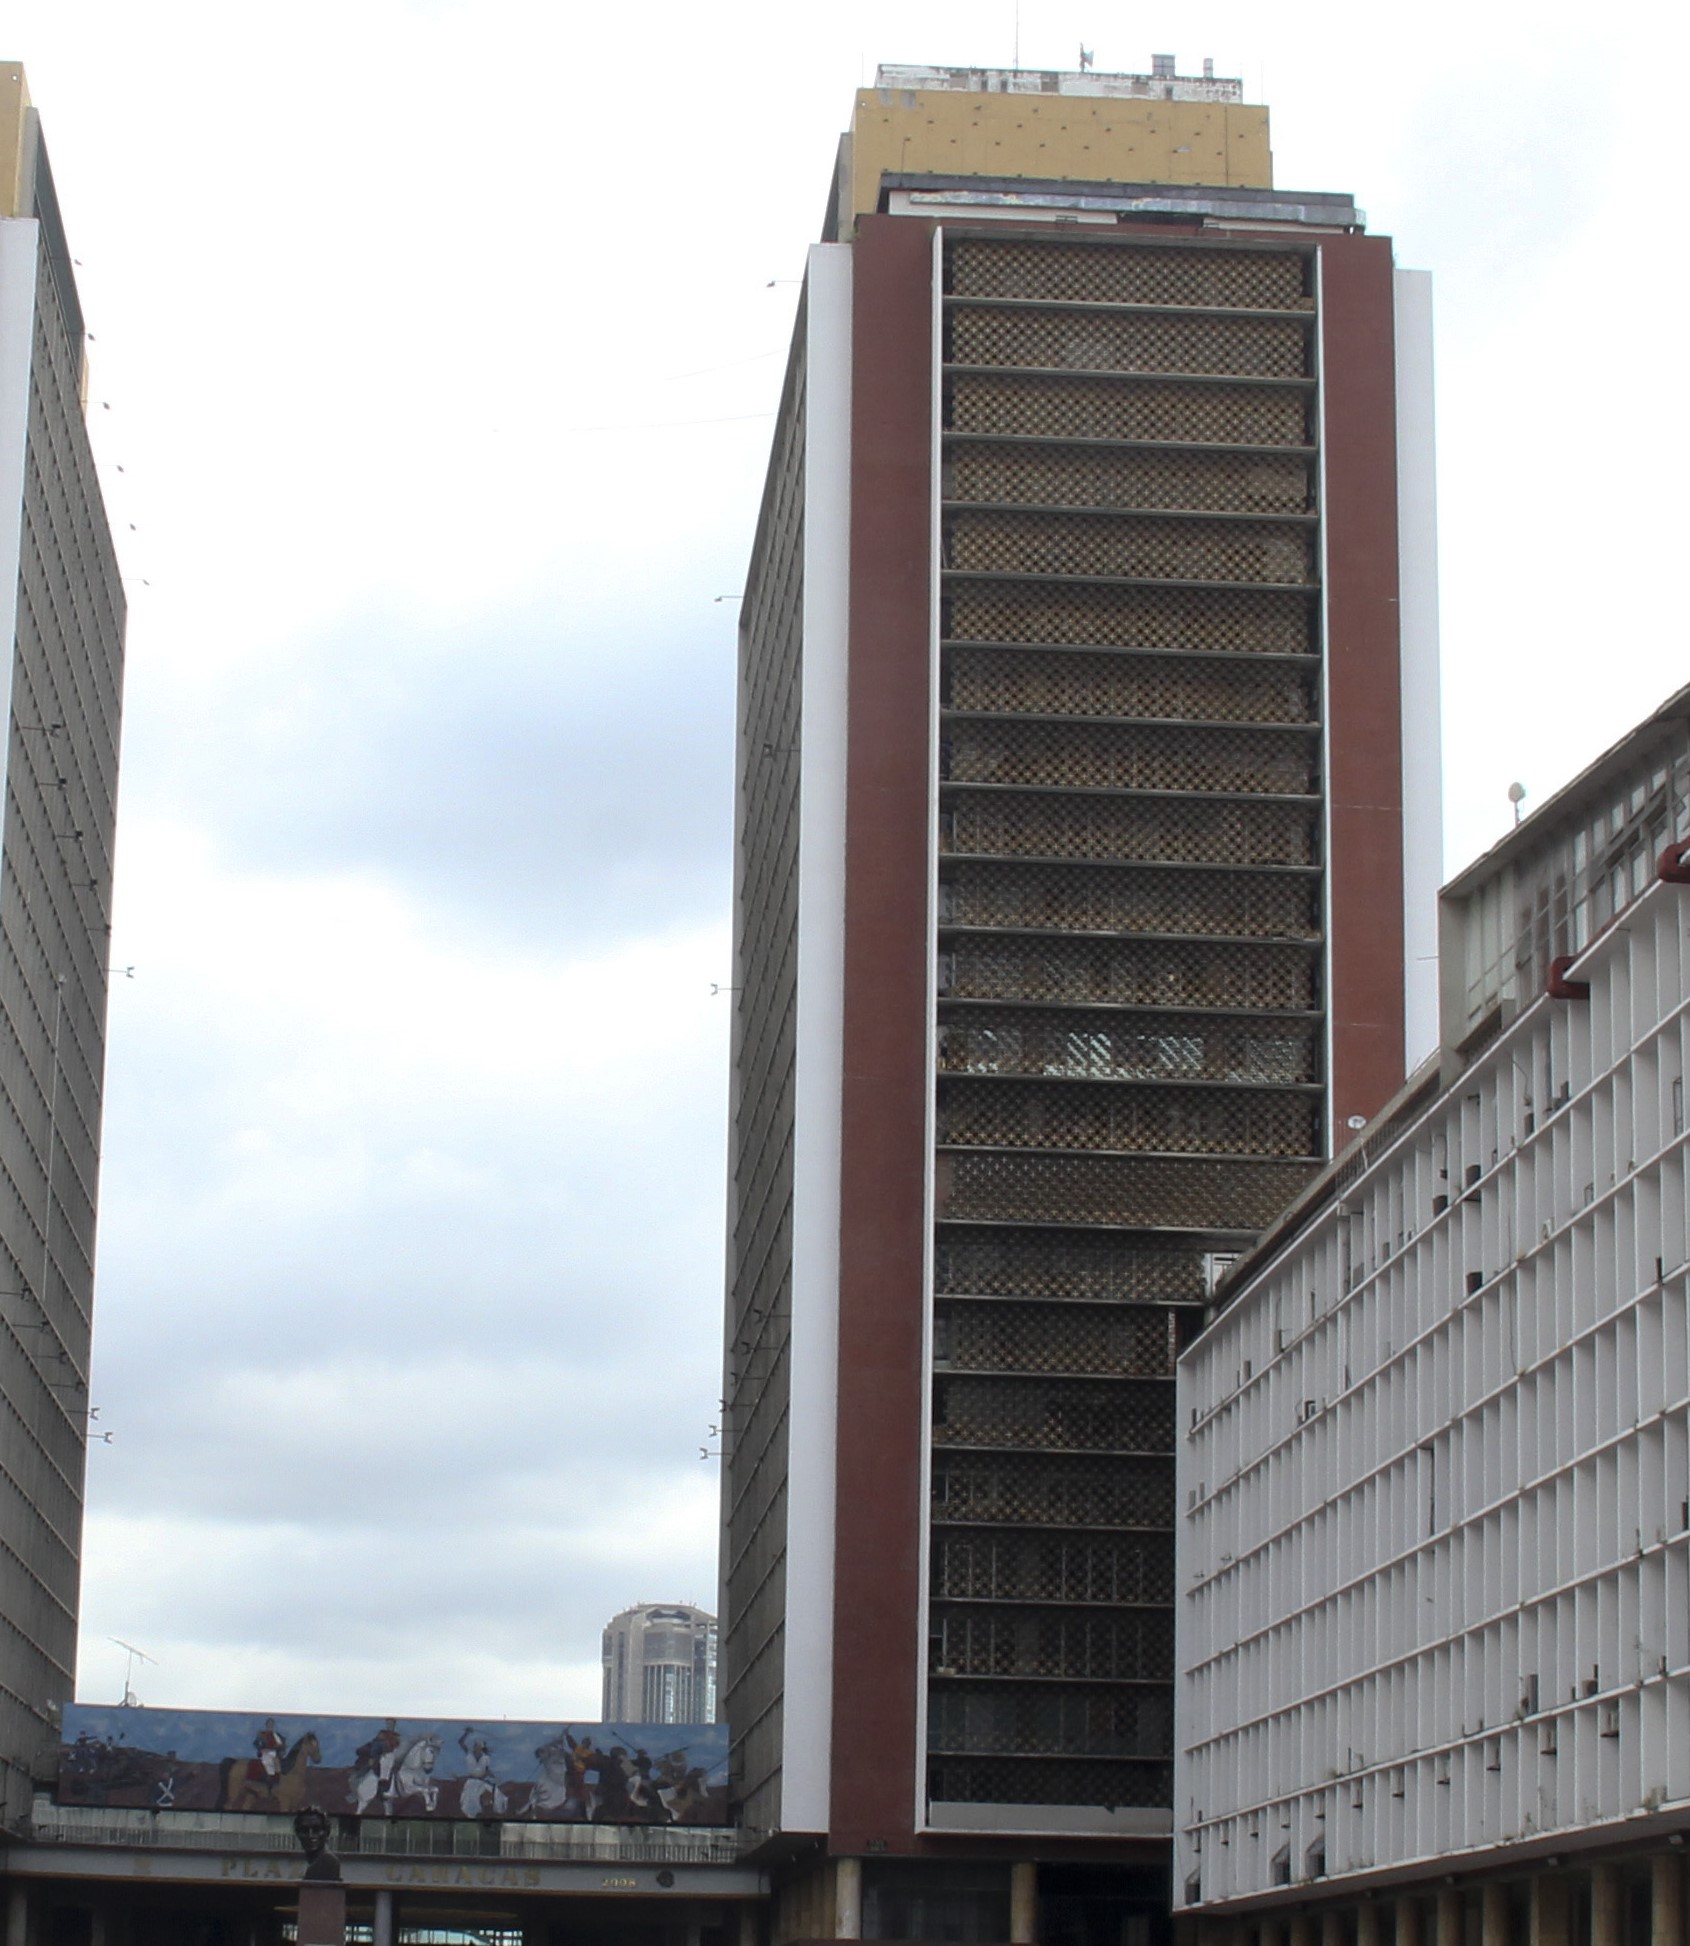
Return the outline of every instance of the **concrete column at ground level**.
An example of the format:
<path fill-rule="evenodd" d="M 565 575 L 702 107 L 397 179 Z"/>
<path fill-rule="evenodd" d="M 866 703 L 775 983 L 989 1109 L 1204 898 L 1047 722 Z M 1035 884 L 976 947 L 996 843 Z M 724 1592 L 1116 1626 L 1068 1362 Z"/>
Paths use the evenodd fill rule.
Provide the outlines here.
<path fill-rule="evenodd" d="M 1257 1930 L 1257 1946 L 1286 1946 L 1286 1935 L 1284 1926 L 1276 1920 L 1262 1919 Z"/>
<path fill-rule="evenodd" d="M 1315 1927 L 1309 1915 L 1299 1913 L 1291 1919 L 1289 1929 L 1289 1946 L 1315 1946 Z"/>
<path fill-rule="evenodd" d="M 1394 1901 L 1393 1922 L 1394 1946 L 1422 1946 L 1422 1913 L 1419 1901 L 1411 1897 L 1403 1897 Z"/>
<path fill-rule="evenodd" d="M 90 1913 L 89 1938 L 89 1946 L 109 1946 L 110 1934 L 106 1915 L 103 1909 L 97 1908 Z"/>
<path fill-rule="evenodd" d="M 1356 1946 L 1380 1946 L 1381 1934 L 1381 1907 L 1369 1899 L 1356 1908 Z"/>
<path fill-rule="evenodd" d="M 1342 1910 L 1335 1905 L 1328 1905 L 1321 1914 L 1321 1946 L 1346 1946 L 1344 1915 Z"/>
<path fill-rule="evenodd" d="M 1682 1857 L 1676 1851 L 1656 1855 L 1651 1861 L 1651 1946 L 1684 1946 L 1684 1886 Z"/>
<path fill-rule="evenodd" d="M 1591 1868 L 1589 1889 L 1590 1909 L 1589 1946 L 1621 1946 L 1623 1934 L 1622 1917 L 1622 1892 L 1618 1872 L 1612 1865 L 1598 1864 Z"/>
<path fill-rule="evenodd" d="M 1481 1891 L 1481 1930 L 1482 1946 L 1509 1946 L 1509 1919 L 1506 1890 L 1500 1882 L 1484 1884 Z"/>
<path fill-rule="evenodd" d="M 1460 1894 L 1452 1889 L 1444 1889 L 1437 1896 L 1434 1946 L 1463 1946 L 1463 1914 Z"/>
<path fill-rule="evenodd" d="M 33 1946 L 31 1930 L 28 1887 L 20 1883 L 14 1883 L 7 1888 L 5 1946 Z"/>
<path fill-rule="evenodd" d="M 862 1908 L 862 1860 L 854 1857 L 842 1857 L 834 1861 L 834 1899 L 835 1915 L 834 1938 L 855 1940 L 861 1938 Z"/>
<path fill-rule="evenodd" d="M 1025 1860 L 1012 1862 L 1010 1874 L 1010 1946 L 1035 1946 L 1037 1938 L 1037 1898 L 1038 1868 L 1034 1861 Z"/>
<path fill-rule="evenodd" d="M 1531 1880 L 1530 1946 L 1571 1946 L 1571 1911 L 1568 1882 L 1565 1878 L 1549 1874 L 1540 1874 Z"/>
<path fill-rule="evenodd" d="M 395 1946 L 396 1934 L 394 1904 L 394 1894 L 388 1889 L 378 1889 L 375 1895 L 372 1932 L 372 1946 Z"/>

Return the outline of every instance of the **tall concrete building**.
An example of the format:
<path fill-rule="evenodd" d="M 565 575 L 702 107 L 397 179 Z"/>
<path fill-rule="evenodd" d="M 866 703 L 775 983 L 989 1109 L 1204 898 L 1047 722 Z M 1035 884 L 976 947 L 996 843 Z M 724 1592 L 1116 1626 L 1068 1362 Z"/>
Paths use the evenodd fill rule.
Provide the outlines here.
<path fill-rule="evenodd" d="M 1266 115 L 1231 81 L 1158 58 L 1149 76 L 887 68 L 858 96 L 800 306 L 741 618 L 722 1588 L 723 1686 L 741 1820 L 776 1874 L 775 1937 L 1135 1940 L 1166 1921 L 1173 1797 L 1174 1357 L 1214 1282 L 1431 1043 L 1439 823 L 1428 292 L 1344 195 L 1274 187 Z"/>
<path fill-rule="evenodd" d="M 604 1629 L 602 1651 L 603 1664 L 602 1719 L 608 1723 L 714 1723 L 717 1719 L 717 1618 L 689 1604 L 647 1604 L 623 1610 Z"/>
<path fill-rule="evenodd" d="M 50 1712 L 73 1694 L 88 1398 L 87 1393 L 125 605 L 84 422 L 84 324 L 40 125 L 17 64 L 0 64 L 0 587 L 8 592 L 12 626 L 4 664 L 4 812 L 0 835 L 0 1532 L 0 1817 L 11 1827 L 29 1814 L 31 1762 L 57 1739 Z"/>
<path fill-rule="evenodd" d="M 1690 1034 L 1690 691 L 1681 691 L 1445 889 L 1442 1052 L 1303 1196 L 1223 1290 L 1213 1321 L 1181 1358 L 1179 1900 L 1217 1946 L 1302 1938 L 1381 1946 L 1480 1939 L 1487 1946 L 1684 1946 L 1690 1807 L 1690 1142 L 1684 1109 Z"/>

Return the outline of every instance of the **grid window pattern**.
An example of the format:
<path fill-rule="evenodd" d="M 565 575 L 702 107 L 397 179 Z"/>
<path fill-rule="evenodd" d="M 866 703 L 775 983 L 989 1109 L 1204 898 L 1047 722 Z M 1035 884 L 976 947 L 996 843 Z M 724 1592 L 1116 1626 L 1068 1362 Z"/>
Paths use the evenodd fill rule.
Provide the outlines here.
<path fill-rule="evenodd" d="M 948 445 L 944 496 L 953 502 L 1062 508 L 1118 508 L 1298 515 L 1314 510 L 1313 462 L 1302 454 L 1242 451 L 1161 450 L 1148 447 L 1094 448 L 1083 445 L 1048 445 L 1032 451 L 1021 445 L 957 437 Z"/>
<path fill-rule="evenodd" d="M 1312 1083 L 1317 1078 L 1319 1059 L 1315 1022 L 1264 1022 L 1247 1017 L 1231 1020 L 1200 1015 L 981 1007 L 946 1014 L 940 1025 L 939 1060 L 941 1073 L 1061 1077 L 1067 1079 L 1212 1080 L 1259 1085 Z"/>
<path fill-rule="evenodd" d="M 1111 796 L 1102 800 L 1074 793 L 1038 794 L 983 789 L 948 793 L 941 813 L 940 848 L 946 854 L 1249 865 L 1312 865 L 1318 856 L 1318 805 L 1203 797 L 1173 798 Z"/>
<path fill-rule="evenodd" d="M 944 525 L 944 561 L 956 572 L 1044 576 L 1061 575 L 1225 583 L 1312 585 L 1316 567 L 1310 533 L 1306 526 L 1262 521 L 1117 519 L 1100 513 L 1014 513 L 970 510 L 950 514 Z"/>
<path fill-rule="evenodd" d="M 1121 653 L 1067 653 L 1034 644 L 1019 648 L 957 643 L 945 654 L 943 674 L 946 700 L 954 710 L 1039 716 L 1143 718 L 1177 727 L 1206 723 L 1312 725 L 1318 721 L 1314 675 L 1306 669 L 1280 663 L 1250 665 L 1229 660 Z"/>
<path fill-rule="evenodd" d="M 730 1455 L 724 1504 L 723 1569 L 725 1624 L 719 1646 L 722 1713 L 736 1728 L 736 1797 L 748 1825 L 778 1828 L 783 1720 L 787 1472 L 797 961 L 806 371 L 800 319 L 741 614 L 736 820 L 734 1089 L 731 1111 L 724 1445 Z"/>
<path fill-rule="evenodd" d="M 947 259 L 947 291 L 957 296 L 1068 302 L 1275 310 L 1312 310 L 1308 264 L 1302 253 L 1280 249 L 1105 249 L 1076 245 L 957 239 Z"/>
<path fill-rule="evenodd" d="M 1320 937 L 1319 885 L 1311 877 L 1281 873 L 1138 871 L 1095 865 L 1048 862 L 1040 865 L 947 858 L 938 896 L 940 925 L 954 927 L 1057 930 L 1062 932 L 1214 936 L 1218 938 L 1315 941 Z"/>
<path fill-rule="evenodd" d="M 1166 1539 L 1174 1515 L 1174 1476 L 1172 1456 L 1121 1460 L 1089 1455 L 1013 1455 L 949 1452 L 934 1455 L 932 1483 L 936 1545 L 943 1545 L 949 1526 L 1014 1523 L 1037 1529 L 1147 1528 Z"/>
<path fill-rule="evenodd" d="M 1043 1373 L 1172 1376 L 1174 1339 L 1169 1312 L 1156 1306 L 1066 1304 L 1053 1313 L 1047 1305 L 996 1301 L 953 1302 L 940 1307 L 936 1320 L 936 1367 L 948 1372 Z"/>
<path fill-rule="evenodd" d="M 1171 1683 L 1173 1674 L 1172 1614 L 1135 1611 L 1108 1614 L 1043 1612 L 968 1606 L 939 1608 L 929 1668 L 940 1677 L 1016 1677 L 1074 1681 L 1126 1681 Z"/>
<path fill-rule="evenodd" d="M 942 782 L 1057 787 L 1304 795 L 1316 790 L 1318 749 L 1313 738 L 1299 730 L 1274 735 L 1255 730 L 1063 721 L 1023 721 L 1013 717 L 966 717 L 952 714 L 943 725 L 940 764 Z"/>
<path fill-rule="evenodd" d="M 1203 939 L 1168 940 L 1002 935 L 951 933 L 940 953 L 939 991 L 942 998 L 1281 1010 L 1308 1010 L 1315 1006 L 1318 986 L 1314 954 L 1307 946 Z M 1312 940 L 1319 934 L 1305 893 L 1294 901 L 1283 928 L 1259 927 L 1269 938 L 1278 930 Z M 1304 1031 L 1288 1024 L 1285 1032 Z"/>
<path fill-rule="evenodd" d="M 44 154 L 36 159 L 37 249 L 33 314 L 17 317 L 30 336 L 7 364 L 21 395 L 6 404 L 24 423 L 22 504 L 7 510 L 18 525 L 18 573 L 9 601 L 9 698 L 0 903 L 0 1277 L 8 1294 L 0 1311 L 0 1815 L 16 1831 L 32 1814 L 32 1760 L 55 1736 L 53 1708 L 73 1692 L 83 1507 L 97 1179 L 100 1147 L 125 604 L 82 412 L 82 323 Z"/>
<path fill-rule="evenodd" d="M 1163 1380 L 1084 1382 L 1069 1378 L 954 1375 L 934 1380 L 934 1442 L 948 1447 L 1025 1448 L 1059 1452 L 1102 1451 L 1153 1455 L 1167 1450 L 1173 1431 L 1173 1388 Z"/>
<path fill-rule="evenodd" d="M 1120 379 L 1100 384 L 1096 379 L 977 371 L 950 373 L 946 384 L 947 426 L 958 433 L 1034 439 L 1116 442 L 1139 441 L 1183 445 L 1230 445 L 1300 450 L 1310 447 L 1313 437 L 1312 394 L 1300 388 Z"/>
<path fill-rule="evenodd" d="M 951 1147 L 1088 1150 L 1164 1155 L 1310 1156 L 1320 1116 L 1317 1103 L 1304 1094 L 1252 1088 L 1083 1083 L 1053 1086 L 1034 1081 L 947 1077 L 939 1088 L 938 1140 Z"/>
<path fill-rule="evenodd" d="M 945 635 L 956 640 L 1048 646 L 1095 645 L 1201 653 L 1306 655 L 1315 652 L 1314 615 L 1307 595 L 1296 591 L 1214 590 L 1177 586 L 1098 585 L 1080 580 L 1060 588 L 1036 581 L 969 580 L 961 576 L 947 581 L 941 619 Z"/>
<path fill-rule="evenodd" d="M 935 1248 L 935 1290 L 941 1295 L 1004 1296 L 1117 1303 L 1123 1307 L 1115 1314 L 1136 1329 L 1137 1305 L 1194 1303 L 1204 1295 L 1202 1251 L 1171 1240 L 1039 1230 L 1020 1226 L 981 1228 L 952 1223 L 941 1230 Z M 1062 1328 L 1052 1319 L 1052 1332 Z"/>
<path fill-rule="evenodd" d="M 1302 379 L 1309 370 L 1309 336 L 1303 319 L 1110 310 L 1102 307 L 1049 309 L 967 304 L 950 310 L 946 362 L 956 366 Z"/>
<path fill-rule="evenodd" d="M 1312 279 L 1301 252 L 1094 240 L 954 239 L 948 255 L 941 526 L 936 1300 L 933 1321 L 933 1627 L 928 1689 L 933 1794 L 1095 1807 L 1169 1802 L 1171 1641 L 1167 1612 L 1045 1612 L 1170 1601 L 1167 1480 L 1175 1428 L 1167 1374 L 1179 1306 L 1204 1299 L 1218 1254 L 1237 1249 L 1300 1188 L 1322 1147 L 1318 527 L 1310 448 Z"/>

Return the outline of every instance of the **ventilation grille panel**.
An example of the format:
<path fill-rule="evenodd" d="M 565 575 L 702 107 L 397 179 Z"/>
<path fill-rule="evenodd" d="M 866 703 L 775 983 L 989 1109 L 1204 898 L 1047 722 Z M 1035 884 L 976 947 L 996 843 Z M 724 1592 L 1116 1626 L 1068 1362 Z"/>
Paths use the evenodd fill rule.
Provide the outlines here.
<path fill-rule="evenodd" d="M 1151 1612 L 1065 1616 L 950 1609 L 936 1615 L 929 1663 L 934 1675 L 1128 1681 L 1173 1681 L 1172 1617 Z"/>
<path fill-rule="evenodd" d="M 1203 1232 L 1256 1232 L 1266 1228 L 1308 1181 L 1315 1165 L 1305 1161 L 1281 1160 L 1255 1163 L 1198 1156 L 1152 1157 L 996 1152 L 971 1153 L 965 1149 L 941 1156 L 939 1218 L 967 1222 L 1069 1223 L 1088 1226 L 1185 1229 Z"/>
<path fill-rule="evenodd" d="M 948 1078 L 940 1084 L 937 1139 L 945 1146 L 1067 1150 L 1094 1149 L 1119 1153 L 1310 1157 L 1317 1154 L 1318 1107 L 1312 1096 L 1241 1089 L 1191 1088 Z"/>
<path fill-rule="evenodd" d="M 951 295 L 1061 301 L 1275 310 L 1313 309 L 1313 300 L 1307 291 L 1307 263 L 1302 253 L 1279 250 L 1239 250 L 1052 244 L 958 239 L 948 252 L 947 288 Z"/>
<path fill-rule="evenodd" d="M 1047 928 L 1085 932 L 1136 932 L 1314 940 L 1320 934 L 1318 883 L 1313 879 L 1225 873 L 1134 872 L 1097 866 L 1041 867 L 949 860 L 940 888 L 940 924 L 955 926 Z"/>
<path fill-rule="evenodd" d="M 1019 938 L 962 936 L 953 937 L 940 956 L 940 997 L 1294 1010 L 1312 1008 L 1316 998 L 1315 959 L 1307 947 L 1198 941 Z M 1279 916 L 1306 932 L 1313 916 L 1305 895 L 1304 904 Z M 1016 877 L 1012 868 L 1002 874 L 1007 881 Z"/>
<path fill-rule="evenodd" d="M 946 459 L 944 494 L 951 501 L 1034 507 L 1094 507 L 1127 510 L 1182 510 L 1269 514 L 1302 514 L 1313 510 L 1313 476 L 1309 461 L 1297 455 L 1131 449 L 1110 452 L 1083 447 L 1021 446 L 970 440 L 953 442 Z"/>
<path fill-rule="evenodd" d="M 1214 1080 L 1267 1086 L 1311 1083 L 1317 1079 L 1317 1021 L 1216 1020 L 1205 1016 L 1063 1012 L 971 1008 L 943 1019 L 939 1032 L 939 1065 L 941 1073 L 1111 1080 Z"/>
<path fill-rule="evenodd" d="M 1297 592 L 1107 586 L 955 581 L 948 584 L 944 633 L 952 639 L 996 644 L 1075 645 L 1228 653 L 1312 654 L 1316 643 L 1309 597 Z"/>
<path fill-rule="evenodd" d="M 1170 1528 L 1174 1517 L 1173 1459 L 1119 1459 L 1090 1456 L 935 1453 L 933 1464 L 933 1511 L 935 1520 L 947 1523 L 1089 1528 Z"/>
<path fill-rule="evenodd" d="M 1148 1304 L 1199 1303 L 1205 1296 L 1202 1253 L 1151 1238 L 1134 1240 L 1017 1228 L 972 1229 L 950 1225 L 941 1231 L 936 1245 L 935 1286 L 939 1294 L 1020 1296 L 1044 1300 L 1105 1299 Z"/>
<path fill-rule="evenodd" d="M 1105 310 L 1051 311 L 969 305 L 949 311 L 946 363 L 968 367 L 1292 379 L 1306 378 L 1310 368 L 1309 333 L 1299 319 L 1111 313 Z"/>
<path fill-rule="evenodd" d="M 953 709 L 1032 714 L 1135 717 L 1176 721 L 1306 725 L 1316 721 L 1313 672 L 1277 664 L 1253 666 L 1247 662 L 1215 661 L 1206 665 L 1173 658 L 956 645 L 947 654 L 948 700 Z"/>
<path fill-rule="evenodd" d="M 1317 807 L 1297 803 L 1116 798 L 1096 799 L 1005 792 L 954 796 L 941 820 L 940 847 L 943 853 L 1046 858 L 1304 866 L 1316 863 Z"/>
<path fill-rule="evenodd" d="M 1146 516 L 965 511 L 951 513 L 945 519 L 944 564 L 951 571 L 1018 575 L 1122 577 L 1177 581 L 1311 585 L 1316 577 L 1313 533 L 1307 526 L 1258 522 L 1169 520 Z"/>
<path fill-rule="evenodd" d="M 950 1375 L 935 1380 L 934 1445 L 1026 1449 L 1059 1452 L 1091 1451 L 1154 1454 L 1172 1449 L 1174 1410 L 1173 1387 L 1165 1380 L 1087 1382 L 1082 1379 Z"/>

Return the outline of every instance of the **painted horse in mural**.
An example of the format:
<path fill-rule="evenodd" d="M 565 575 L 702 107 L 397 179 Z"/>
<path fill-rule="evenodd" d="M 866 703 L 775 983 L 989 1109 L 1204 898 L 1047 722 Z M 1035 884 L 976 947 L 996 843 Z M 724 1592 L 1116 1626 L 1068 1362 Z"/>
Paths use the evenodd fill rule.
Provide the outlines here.
<path fill-rule="evenodd" d="M 436 1812 L 440 1788 L 434 1773 L 444 1740 L 438 1733 L 430 1733 L 413 1740 L 398 1759 L 385 1783 L 378 1768 L 367 1764 L 353 1771 L 347 1785 L 356 1815 L 365 1816 L 379 1799 L 382 1815 L 391 1817 L 401 1812 L 406 1799 L 418 1799 L 425 1814 Z"/>
<path fill-rule="evenodd" d="M 320 1743 L 314 1731 L 307 1731 L 280 1756 L 275 1776 L 266 1771 L 259 1759 L 225 1758 L 220 1762 L 217 1809 L 291 1814 L 303 1807 L 309 1795 L 308 1768 L 321 1762 Z"/>

